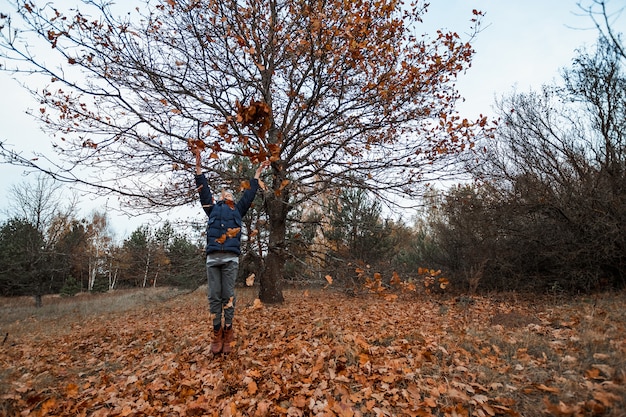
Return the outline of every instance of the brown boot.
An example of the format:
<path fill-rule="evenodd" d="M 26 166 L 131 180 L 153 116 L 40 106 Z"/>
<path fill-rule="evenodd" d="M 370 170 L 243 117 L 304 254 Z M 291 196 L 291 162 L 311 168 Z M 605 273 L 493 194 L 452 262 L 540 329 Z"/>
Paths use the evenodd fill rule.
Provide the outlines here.
<path fill-rule="evenodd" d="M 223 337 L 223 347 L 222 352 L 225 354 L 229 354 L 232 350 L 232 348 L 234 344 L 234 331 L 231 325 L 230 327 L 224 328 Z"/>
<path fill-rule="evenodd" d="M 213 337 L 211 344 L 211 352 L 216 355 L 217 354 L 221 353 L 223 349 L 223 337 L 224 333 L 222 327 L 221 329 L 221 326 L 219 330 L 214 330 Z"/>

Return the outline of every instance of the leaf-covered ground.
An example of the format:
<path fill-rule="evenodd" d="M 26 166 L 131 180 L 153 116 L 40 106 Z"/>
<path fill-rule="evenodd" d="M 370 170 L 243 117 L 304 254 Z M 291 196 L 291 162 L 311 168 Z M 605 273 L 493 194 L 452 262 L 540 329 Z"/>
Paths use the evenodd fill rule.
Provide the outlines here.
<path fill-rule="evenodd" d="M 239 292 L 235 350 L 230 356 L 213 358 L 209 351 L 210 319 L 203 290 L 119 312 L 36 317 L 2 324 L 9 335 L 0 348 L 0 414 L 28 416 L 464 416 L 624 416 L 626 412 L 626 294 L 566 300 L 554 298 L 522 300 L 510 294 L 487 297 L 435 297 L 401 294 L 398 298 L 367 295 L 354 297 L 327 290 L 287 290 L 284 305 L 260 305 L 248 288 Z"/>

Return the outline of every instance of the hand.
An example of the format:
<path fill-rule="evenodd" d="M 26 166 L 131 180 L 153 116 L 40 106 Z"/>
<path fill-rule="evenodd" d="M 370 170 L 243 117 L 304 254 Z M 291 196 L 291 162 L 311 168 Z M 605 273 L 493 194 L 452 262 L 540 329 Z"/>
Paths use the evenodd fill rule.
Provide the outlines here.
<path fill-rule="evenodd" d="M 253 178 L 259 179 L 262 171 L 266 168 L 270 166 L 270 162 L 269 160 L 265 160 L 260 164 L 255 173 L 255 177 Z"/>

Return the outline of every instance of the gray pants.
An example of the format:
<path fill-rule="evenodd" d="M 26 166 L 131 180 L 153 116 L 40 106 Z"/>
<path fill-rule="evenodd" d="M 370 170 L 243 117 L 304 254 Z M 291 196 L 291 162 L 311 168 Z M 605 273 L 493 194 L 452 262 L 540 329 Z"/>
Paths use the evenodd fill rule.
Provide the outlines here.
<path fill-rule="evenodd" d="M 211 313 L 213 316 L 213 326 L 219 326 L 222 322 L 222 312 L 224 315 L 224 321 L 225 325 L 231 325 L 233 321 L 235 306 L 235 284 L 238 273 L 238 255 L 231 253 L 212 253 L 207 256 L 206 262 L 208 283 L 208 299 Z"/>

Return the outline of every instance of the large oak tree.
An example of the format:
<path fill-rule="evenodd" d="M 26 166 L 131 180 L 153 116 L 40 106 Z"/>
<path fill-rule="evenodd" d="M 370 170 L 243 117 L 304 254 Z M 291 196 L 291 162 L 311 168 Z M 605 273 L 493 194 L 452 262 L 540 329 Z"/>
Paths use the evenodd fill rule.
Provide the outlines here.
<path fill-rule="evenodd" d="M 87 184 L 102 193 L 117 193 L 136 208 L 165 208 L 186 204 L 195 198 L 191 176 L 189 147 L 199 146 L 205 151 L 204 165 L 214 185 L 244 180 L 225 167 L 231 156 L 245 157 L 255 164 L 269 158 L 272 162 L 263 194 L 268 220 L 269 247 L 261 277 L 261 300 L 275 303 L 283 300 L 279 284 L 287 254 L 285 238 L 290 210 L 331 190 L 349 186 L 367 190 L 390 202 L 395 194 L 410 198 L 422 192 L 421 184 L 440 174 L 453 154 L 470 147 L 477 128 L 485 125 L 485 120 L 469 121 L 460 117 L 454 107 L 460 97 L 454 85 L 457 76 L 469 67 L 474 50 L 469 43 L 479 28 L 481 12 L 468 10 L 469 33 L 465 40 L 453 32 L 438 31 L 431 36 L 422 34 L 421 24 L 428 5 L 420 1 L 410 4 L 395 0 L 146 0 L 129 12 L 111 3 L 83 0 L 76 9 L 59 10 L 56 3 L 13 0 L 14 16 L 4 12 L 0 42 L 1 54 L 13 64 L 6 69 L 43 74 L 49 83 L 43 88 L 30 88 L 41 104 L 35 113 L 44 123 L 59 154 L 34 161 L 0 143 L 3 156 L 13 162 L 40 168 L 63 180 Z M 46 158 L 56 165 L 37 165 Z"/>

